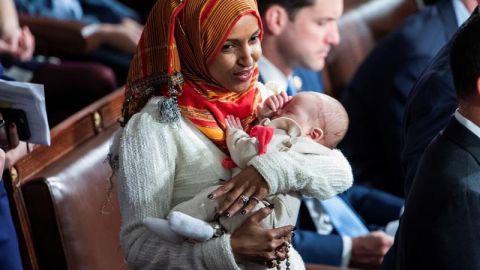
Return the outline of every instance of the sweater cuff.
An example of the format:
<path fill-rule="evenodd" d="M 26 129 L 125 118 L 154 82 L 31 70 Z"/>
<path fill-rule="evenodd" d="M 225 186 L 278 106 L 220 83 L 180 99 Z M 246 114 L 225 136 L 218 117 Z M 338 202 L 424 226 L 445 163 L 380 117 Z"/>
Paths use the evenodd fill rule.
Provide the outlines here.
<path fill-rule="evenodd" d="M 234 256 L 231 248 L 230 241 L 230 234 L 225 234 L 220 237 L 215 239 L 212 239 L 204 243 L 204 246 L 202 251 L 205 264 L 208 269 L 229 269 L 240 270 L 239 266 L 236 264 Z"/>
<path fill-rule="evenodd" d="M 278 153 L 270 152 L 263 155 L 256 156 L 250 160 L 248 164 L 254 167 L 263 177 L 267 183 L 269 187 L 269 195 L 290 191 L 288 183 L 288 170 L 285 170 L 286 165 L 281 163 L 279 159 L 275 158 Z"/>

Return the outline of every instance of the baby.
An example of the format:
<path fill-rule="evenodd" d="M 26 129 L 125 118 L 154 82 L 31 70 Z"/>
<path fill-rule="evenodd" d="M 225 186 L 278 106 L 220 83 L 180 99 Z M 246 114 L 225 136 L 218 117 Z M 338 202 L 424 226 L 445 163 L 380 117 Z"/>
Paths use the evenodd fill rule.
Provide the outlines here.
<path fill-rule="evenodd" d="M 326 95 L 313 92 L 302 92 L 290 98 L 283 92 L 267 98 L 264 104 L 257 111 L 261 120 L 259 125 L 252 128 L 251 136 L 244 131 L 239 119 L 232 116 L 227 116 L 226 121 L 227 130 L 226 135 L 227 146 L 231 155 L 232 164 L 239 168 L 233 168 L 232 175 L 236 174 L 242 169 L 246 168 L 248 163 L 253 157 L 272 151 L 294 151 L 300 154 L 311 155 L 322 155 L 326 157 L 325 166 L 344 169 L 349 164 L 340 151 L 333 149 L 345 135 L 348 125 L 348 116 L 342 105 L 336 100 Z M 220 186 L 216 185 L 203 190 L 193 198 L 174 207 L 166 219 L 147 218 L 143 221 L 147 227 L 165 240 L 173 242 L 180 242 L 187 239 L 197 241 L 205 241 L 215 236 L 219 230 L 207 222 L 214 222 L 216 210 L 219 204 L 219 200 L 211 200 L 207 198 L 210 193 Z M 258 201 L 252 213 L 265 206 L 274 206 L 274 212 L 262 221 L 262 225 L 266 228 L 273 228 L 296 223 L 300 203 L 299 194 L 278 194 L 261 201 L 253 197 L 249 198 L 245 197 L 245 204 L 249 199 Z M 222 228 L 228 232 L 233 232 L 249 215 L 241 215 L 237 214 L 230 218 L 220 217 L 218 221 Z M 324 175 L 327 180 L 329 175 Z"/>

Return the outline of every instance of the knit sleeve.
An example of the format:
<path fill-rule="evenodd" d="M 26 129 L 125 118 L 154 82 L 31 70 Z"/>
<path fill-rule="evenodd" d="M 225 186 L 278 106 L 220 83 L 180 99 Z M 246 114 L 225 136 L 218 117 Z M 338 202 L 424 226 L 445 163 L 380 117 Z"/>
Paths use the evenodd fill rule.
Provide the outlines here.
<path fill-rule="evenodd" d="M 119 199 L 122 217 L 121 242 L 125 257 L 131 269 L 239 269 L 234 259 L 230 244 L 230 236 L 227 234 L 215 239 L 200 243 L 185 242 L 176 244 L 162 240 L 147 229 L 143 224 L 144 218 L 149 217 L 165 218 L 172 207 L 171 202 L 173 197 L 176 165 L 176 161 L 182 159 L 177 150 L 176 140 L 182 132 L 180 127 L 156 122 L 152 115 L 145 113 L 140 113 L 132 117 L 124 130 L 119 142 L 118 154 L 119 158 L 118 185 Z"/>
<path fill-rule="evenodd" d="M 255 137 L 251 137 L 244 131 L 236 128 L 232 128 L 227 130 L 226 142 L 232 159 L 238 167 L 243 169 L 247 167 L 248 161 L 258 154 L 258 142 Z"/>
<path fill-rule="evenodd" d="M 326 199 L 346 190 L 352 185 L 353 178 L 350 164 L 341 152 L 336 150 L 326 151 L 325 154 L 313 155 L 302 154 L 292 151 L 283 152 L 275 151 L 270 152 L 264 155 L 254 157 L 248 164 L 256 168 L 268 183 L 271 194 L 285 193 L 297 191 L 304 195 L 315 197 L 321 199 Z"/>

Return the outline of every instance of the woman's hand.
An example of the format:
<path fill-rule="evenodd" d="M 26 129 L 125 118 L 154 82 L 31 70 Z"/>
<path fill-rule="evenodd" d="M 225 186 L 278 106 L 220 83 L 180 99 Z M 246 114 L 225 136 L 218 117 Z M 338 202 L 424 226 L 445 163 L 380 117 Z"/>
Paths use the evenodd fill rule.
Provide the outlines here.
<path fill-rule="evenodd" d="M 255 264 L 265 265 L 270 268 L 275 266 L 275 262 L 285 260 L 287 255 L 286 248 L 291 243 L 292 231 L 294 227 L 290 225 L 274 229 L 266 229 L 261 226 L 260 222 L 267 216 L 272 213 L 272 209 L 266 207 L 259 210 L 247 219 L 231 236 L 231 247 L 236 261 L 240 263 L 242 262 L 257 263 Z"/>
<path fill-rule="evenodd" d="M 250 166 L 237 175 L 209 195 L 210 200 L 225 196 L 224 200 L 220 204 L 217 210 L 217 215 L 223 215 L 227 217 L 233 216 L 235 214 L 242 208 L 241 214 L 245 214 L 251 211 L 259 201 L 265 198 L 269 192 L 269 188 L 267 183 L 254 167 Z"/>

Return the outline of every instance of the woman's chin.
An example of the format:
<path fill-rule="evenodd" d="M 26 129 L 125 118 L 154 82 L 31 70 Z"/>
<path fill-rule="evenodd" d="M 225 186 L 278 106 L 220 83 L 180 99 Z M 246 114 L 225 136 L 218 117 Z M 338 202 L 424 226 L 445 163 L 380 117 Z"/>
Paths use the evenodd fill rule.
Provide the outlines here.
<path fill-rule="evenodd" d="M 249 82 L 243 82 L 238 84 L 232 85 L 229 89 L 233 92 L 238 93 L 242 93 L 248 90 L 251 85 L 251 83 Z"/>

